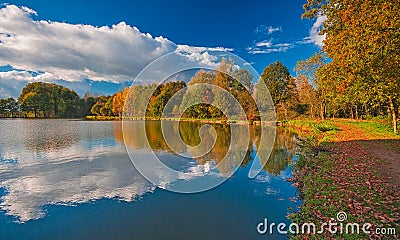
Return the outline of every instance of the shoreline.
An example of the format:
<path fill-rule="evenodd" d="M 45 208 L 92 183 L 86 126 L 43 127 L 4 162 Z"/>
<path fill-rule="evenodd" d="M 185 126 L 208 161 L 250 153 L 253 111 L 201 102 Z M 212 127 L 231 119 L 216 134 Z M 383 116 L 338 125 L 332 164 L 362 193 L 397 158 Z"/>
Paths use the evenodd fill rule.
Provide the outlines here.
<path fill-rule="evenodd" d="M 282 122 L 278 121 L 257 121 L 235 120 L 231 120 L 211 119 L 207 119 L 185 118 L 125 118 L 125 119 L 118 117 L 104 117 L 88 116 L 84 118 L 86 119 L 84 120 L 94 121 L 167 121 L 190 122 L 196 122 L 214 124 L 229 124 L 252 125 L 275 126 L 283 126 Z"/>
<path fill-rule="evenodd" d="M 79 120 L 86 121 L 167 121 L 190 122 L 197 122 L 211 124 L 227 124 L 250 125 L 274 126 L 284 126 L 285 124 L 280 121 L 256 121 L 234 120 L 208 119 L 203 119 L 181 118 L 130 118 L 124 119 L 120 117 L 115 117 L 93 116 L 87 116 L 82 118 L 38 118 L 22 117 L 4 118 L 0 118 L 0 120 L 15 120 L 19 119 L 34 120 L 72 120 L 81 121 Z"/>

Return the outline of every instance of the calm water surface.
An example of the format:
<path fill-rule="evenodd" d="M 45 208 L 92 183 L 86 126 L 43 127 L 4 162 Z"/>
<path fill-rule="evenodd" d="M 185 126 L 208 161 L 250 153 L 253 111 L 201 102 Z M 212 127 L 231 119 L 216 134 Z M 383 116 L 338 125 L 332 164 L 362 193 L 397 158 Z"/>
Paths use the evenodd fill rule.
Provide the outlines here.
<path fill-rule="evenodd" d="M 149 139 L 151 150 L 156 152 L 165 164 L 173 168 L 184 172 L 187 177 L 182 181 L 191 181 L 200 176 L 203 170 L 215 167 L 215 171 L 222 177 L 233 170 L 239 168 L 237 172 L 220 186 L 205 192 L 194 194 L 182 194 L 169 192 L 163 189 L 168 182 L 155 186 L 143 178 L 133 166 L 126 151 L 121 122 L 95 122 L 64 120 L 0 120 L 1 137 L 0 142 L 0 239 L 284 239 L 288 237 L 275 234 L 271 236 L 259 235 L 256 230 L 257 224 L 267 217 L 270 222 L 291 224 L 286 216 L 301 204 L 295 200 L 297 189 L 284 179 L 291 177 L 291 166 L 296 159 L 295 151 L 294 136 L 286 130 L 278 128 L 274 149 L 263 171 L 254 179 L 247 178 L 251 163 L 266 157 L 256 153 L 261 131 L 260 127 L 251 127 L 251 138 L 249 144 L 249 151 L 241 165 L 233 160 L 221 162 L 229 148 L 230 132 L 228 125 L 213 125 L 218 137 L 214 147 L 207 155 L 194 159 L 178 157 L 163 140 L 160 122 L 133 122 L 129 127 L 129 134 L 125 134 L 125 141 L 128 148 L 140 151 L 150 151 L 145 143 Z M 193 147 L 200 143 L 199 131 L 201 123 L 173 123 L 171 129 L 181 136 L 185 143 Z M 135 133 L 135 129 L 146 124 L 146 137 Z M 179 151 L 190 155 L 185 146 L 180 146 Z M 202 136 L 206 146 L 212 140 Z"/>

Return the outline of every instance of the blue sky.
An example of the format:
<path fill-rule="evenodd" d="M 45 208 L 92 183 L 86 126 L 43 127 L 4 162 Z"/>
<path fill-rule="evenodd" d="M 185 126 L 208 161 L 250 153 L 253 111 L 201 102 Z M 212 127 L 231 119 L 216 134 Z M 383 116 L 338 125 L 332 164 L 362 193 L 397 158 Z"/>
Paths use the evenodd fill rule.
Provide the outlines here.
<path fill-rule="evenodd" d="M 249 62 L 260 73 L 269 64 L 275 61 L 282 61 L 292 73 L 296 61 L 307 58 L 321 48 L 322 36 L 316 35 L 318 28 L 323 23 L 323 18 L 315 20 L 301 19 L 303 1 L 297 0 L 235 2 L 237 1 L 155 1 L 151 0 L 141 1 L 103 0 L 91 1 L 66 0 L 54 1 L 32 0 L 28 1 L 10 1 L 6 4 L 2 4 L 0 11 L 0 67 L 0 97 L 17 97 L 21 89 L 27 82 L 34 81 L 56 82 L 71 88 L 82 94 L 88 90 L 99 93 L 111 94 L 123 86 L 129 85 L 136 74 L 151 61 L 164 54 L 177 49 L 182 49 L 187 52 L 191 60 L 206 62 L 214 61 L 210 56 L 216 47 L 225 49 Z"/>

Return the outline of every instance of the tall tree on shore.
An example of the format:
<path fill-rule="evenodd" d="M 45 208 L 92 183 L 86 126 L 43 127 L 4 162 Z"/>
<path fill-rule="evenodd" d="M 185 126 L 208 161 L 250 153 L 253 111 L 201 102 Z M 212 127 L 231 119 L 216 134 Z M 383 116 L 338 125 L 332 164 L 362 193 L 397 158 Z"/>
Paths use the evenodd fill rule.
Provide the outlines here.
<path fill-rule="evenodd" d="M 266 67 L 260 76 L 259 82 L 263 82 L 267 88 L 267 89 L 263 89 L 263 84 L 256 84 L 256 94 L 266 94 L 266 90 L 268 90 L 272 98 L 272 100 L 278 115 L 278 117 L 287 119 L 289 114 L 289 110 L 293 108 L 289 103 L 290 98 L 293 97 L 294 91 L 294 78 L 290 74 L 288 68 L 280 62 L 274 62 Z"/>
<path fill-rule="evenodd" d="M 110 108 L 110 104 L 109 99 L 111 99 L 111 97 L 105 96 L 100 96 L 96 98 L 96 103 L 92 106 L 91 111 L 92 114 L 96 116 L 110 116 L 108 115 L 111 111 L 112 113 L 111 109 L 106 109 L 108 108 L 104 106 L 109 102 L 109 106 Z M 112 99 L 111 102 L 112 104 Z"/>
<path fill-rule="evenodd" d="M 289 72 L 286 66 L 285 66 L 280 62 L 274 62 L 265 68 L 260 76 L 260 81 L 264 81 L 264 82 L 268 89 L 273 100 L 275 105 L 277 105 L 289 98 L 288 93 L 289 89 L 288 88 L 290 81 L 291 77 Z"/>

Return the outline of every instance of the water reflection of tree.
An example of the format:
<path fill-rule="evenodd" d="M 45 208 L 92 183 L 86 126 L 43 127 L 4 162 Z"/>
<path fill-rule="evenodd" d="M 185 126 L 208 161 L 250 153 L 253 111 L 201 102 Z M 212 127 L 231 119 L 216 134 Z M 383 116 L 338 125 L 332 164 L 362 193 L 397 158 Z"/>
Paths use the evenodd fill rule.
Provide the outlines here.
<path fill-rule="evenodd" d="M 129 147 L 136 149 L 144 149 L 149 147 L 155 151 L 159 151 L 164 150 L 171 151 L 165 141 L 163 137 L 161 125 L 159 121 L 133 121 L 124 123 L 124 129 L 122 132 L 122 125 L 117 122 L 114 125 L 114 136 L 117 141 L 122 142 L 125 140 L 125 144 Z"/>
<path fill-rule="evenodd" d="M 170 148 L 163 137 L 162 127 L 160 121 L 148 121 L 144 122 L 138 121 L 133 121 L 124 124 L 125 142 L 128 147 L 139 149 L 149 147 L 155 151 L 166 151 L 173 152 L 172 149 L 182 153 L 187 153 L 193 156 L 197 156 L 205 149 L 192 148 L 188 149 L 185 145 L 193 147 L 199 145 L 203 141 L 203 146 L 207 149 L 211 149 L 208 153 L 195 159 L 198 164 L 204 164 L 209 161 L 213 161 L 217 166 L 221 174 L 228 175 L 234 171 L 239 166 L 246 166 L 252 161 L 252 157 L 259 147 L 261 133 L 267 138 L 273 136 L 275 130 L 267 128 L 262 132 L 260 127 L 250 126 L 250 141 L 244 144 L 248 146 L 247 151 L 243 152 L 238 148 L 233 148 L 230 155 L 226 156 L 228 152 L 231 141 L 231 129 L 230 125 L 222 124 L 211 124 L 216 133 L 216 139 L 214 145 L 214 139 L 210 128 L 206 129 L 200 137 L 200 128 L 205 124 L 200 122 L 165 122 L 164 131 L 171 131 L 168 133 L 176 136 L 180 135 L 183 142 L 179 141 L 175 138 L 168 142 L 172 148 Z M 277 175 L 287 167 L 291 163 L 295 153 L 293 139 L 293 135 L 287 129 L 277 128 L 276 133 L 276 138 L 272 152 L 266 164 L 264 165 L 268 152 L 261 149 L 258 153 L 258 158 L 264 166 L 265 170 L 273 174 Z M 121 126 L 116 124 L 114 130 L 115 140 L 122 142 L 123 140 Z M 245 136 L 246 126 L 240 126 L 235 128 L 236 133 L 235 136 Z M 143 133 L 143 123 L 145 131 Z M 245 159 L 240 163 L 243 157 Z"/>
<path fill-rule="evenodd" d="M 293 158 L 295 154 L 295 145 L 293 140 L 294 134 L 287 129 L 281 128 L 276 128 L 276 135 L 275 140 L 272 151 L 266 163 L 265 162 L 267 154 L 266 150 L 261 149 L 258 156 L 263 165 L 264 170 L 270 173 L 275 175 L 279 175 L 281 171 L 285 170 L 287 166 L 293 163 Z M 255 143 L 258 149 L 259 143 L 259 137 L 261 134 L 261 127 L 256 127 L 255 132 Z M 265 128 L 262 134 L 272 134 L 272 129 Z"/>

